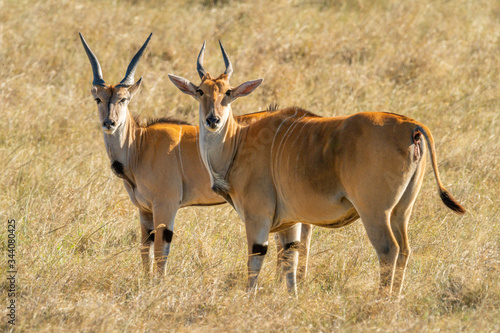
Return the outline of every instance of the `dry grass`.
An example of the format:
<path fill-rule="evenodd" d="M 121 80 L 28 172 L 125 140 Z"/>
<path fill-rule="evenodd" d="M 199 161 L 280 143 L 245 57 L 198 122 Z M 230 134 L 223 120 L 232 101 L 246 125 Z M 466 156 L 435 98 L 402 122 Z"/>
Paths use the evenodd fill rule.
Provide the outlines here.
<path fill-rule="evenodd" d="M 15 1 L 0 1 L 0 98 L 3 110 L 0 125 L 0 194 L 1 220 L 18 219 L 18 331 L 56 332 L 191 331 L 500 331 L 500 312 L 499 149 L 500 6 L 496 0 L 419 1 L 373 0 L 246 1 L 216 0 L 194 1 Z M 263 270 L 258 295 L 254 298 L 244 293 L 246 249 L 243 225 L 229 206 L 179 211 L 167 277 L 158 284 L 144 279 L 140 271 L 138 213 L 129 200 L 120 180 L 113 176 L 105 153 L 95 105 L 89 92 L 93 74 L 77 35 L 80 30 L 98 55 L 108 83 L 121 80 L 129 60 L 152 30 L 153 40 L 137 71 L 145 77 L 143 86 L 130 109 L 145 116 L 176 116 L 196 123 L 197 104 L 179 91 L 167 80 L 168 71 L 197 81 L 195 58 L 204 38 L 208 41 L 205 68 L 217 75 L 224 66 L 215 40 L 222 38 L 234 65 L 233 85 L 263 76 L 264 84 L 251 96 L 234 104 L 236 113 L 255 111 L 276 100 L 282 105 L 300 105 L 326 117 L 368 110 L 385 110 L 407 115 L 429 125 L 436 139 L 441 175 L 447 187 L 470 211 L 462 218 L 450 212 L 439 201 L 432 175 L 428 172 L 409 227 L 413 256 L 410 261 L 401 302 L 379 300 L 374 294 L 378 281 L 378 263 L 360 222 L 340 230 L 314 230 L 310 274 L 299 288 L 298 302 L 290 298 L 274 278 L 276 251 L 270 253 Z M 1 231 L 2 263 L 6 260 L 6 233 Z M 6 288 L 6 266 L 2 264 L 2 296 Z M 1 327 L 9 331 L 3 305 Z"/>

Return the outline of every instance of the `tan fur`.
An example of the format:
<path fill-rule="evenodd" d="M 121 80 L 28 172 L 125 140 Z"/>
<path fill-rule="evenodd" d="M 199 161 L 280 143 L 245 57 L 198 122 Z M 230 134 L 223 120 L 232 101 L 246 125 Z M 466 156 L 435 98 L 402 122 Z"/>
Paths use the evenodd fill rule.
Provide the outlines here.
<path fill-rule="evenodd" d="M 407 225 L 413 205 L 423 180 L 426 156 L 423 147 L 415 133 L 422 133 L 429 148 L 433 168 L 440 193 L 445 193 L 444 202 L 456 212 L 462 213 L 466 210 L 445 190 L 439 178 L 433 141 L 430 131 L 423 125 L 412 119 L 395 114 L 375 112 L 360 113 L 350 116 L 327 118 L 319 117 L 299 108 L 290 108 L 275 112 L 247 125 L 239 124 L 234 118 L 230 104 L 235 98 L 225 97 L 225 92 L 231 88 L 236 95 L 243 86 L 242 96 L 250 93 L 255 87 L 246 83 L 232 89 L 225 78 L 209 78 L 204 78 L 199 88 L 204 92 L 203 97 L 195 96 L 200 104 L 200 126 L 205 125 L 205 120 L 213 111 L 222 119 L 228 119 L 215 128 L 200 129 L 200 144 L 205 155 L 204 162 L 209 172 L 224 176 L 228 186 L 228 195 L 246 226 L 249 251 L 253 244 L 262 244 L 267 241 L 268 233 L 288 228 L 298 221 L 324 227 L 340 227 L 350 224 L 360 217 L 379 258 L 381 269 L 381 287 L 390 293 L 393 288 L 400 291 L 410 250 L 407 235 Z M 262 257 L 249 256 L 249 286 L 254 288 L 262 263 Z"/>
<path fill-rule="evenodd" d="M 125 129 L 122 146 L 125 152 L 119 162 L 123 164 L 125 176 L 131 180 L 135 187 L 124 181 L 125 187 L 131 200 L 139 209 L 141 218 L 142 238 L 142 253 L 144 269 L 148 272 L 150 264 L 149 259 L 150 233 L 154 232 L 154 253 L 157 270 L 163 273 L 165 265 L 164 249 L 166 245 L 163 234 L 167 230 L 173 231 L 174 219 L 178 208 L 195 205 L 210 205 L 224 203 L 223 199 L 211 191 L 208 173 L 201 163 L 197 145 L 198 131 L 197 126 L 162 123 L 155 124 L 145 128 L 139 127 L 124 105 L 126 116 L 126 122 L 122 125 Z M 116 117 L 120 111 L 118 106 L 112 104 L 128 96 L 127 88 L 110 86 L 103 87 L 93 86 L 92 91 L 94 98 L 100 98 L 102 102 L 98 104 L 101 121 L 107 116 Z M 115 153 L 109 151 L 111 163 L 116 159 Z"/>
<path fill-rule="evenodd" d="M 139 208 L 141 221 L 142 243 L 141 253 L 145 272 L 149 272 L 150 266 L 149 254 L 150 234 L 154 232 L 154 257 L 157 271 L 164 274 L 166 260 L 165 247 L 170 245 L 164 240 L 163 234 L 173 230 L 175 216 L 178 209 L 189 206 L 222 204 L 226 202 L 211 190 L 209 175 L 201 161 L 198 145 L 199 126 L 173 123 L 158 123 L 143 127 L 139 125 L 129 112 L 127 106 L 117 103 L 124 98 L 131 98 L 129 88 L 113 86 L 93 86 L 91 95 L 102 100 L 98 105 L 101 122 L 109 116 L 118 123 L 120 113 L 125 113 L 125 122 L 122 126 L 125 130 L 122 147 L 126 157 L 121 159 L 116 156 L 116 152 L 108 150 L 112 162 L 118 158 L 123 165 L 125 177 L 131 181 L 132 185 L 124 179 L 124 185 L 133 204 Z M 301 255 L 301 271 L 307 272 L 307 259 L 311 230 L 310 226 L 304 226 L 302 233 L 308 238 Z M 268 112 L 259 112 L 254 114 L 237 117 L 237 121 L 249 123 L 268 115 Z"/>
<path fill-rule="evenodd" d="M 174 221 L 177 210 L 182 207 L 194 205 L 211 205 L 224 203 L 223 199 L 211 191 L 211 177 L 203 166 L 198 143 L 199 135 L 199 128 L 181 121 L 164 118 L 142 121 L 139 116 L 133 117 L 128 110 L 128 105 L 141 86 L 142 78 L 134 83 L 134 75 L 139 61 L 151 38 L 152 33 L 130 62 L 124 79 L 117 85 L 109 85 L 105 83 L 98 60 L 80 33 L 81 41 L 91 65 L 93 76 L 93 86 L 91 92 L 97 104 L 103 131 L 106 150 L 111 162 L 112 171 L 122 179 L 132 202 L 139 208 L 141 227 L 141 254 L 145 272 L 149 272 L 150 264 L 149 255 L 151 243 L 154 243 L 154 257 L 158 273 L 164 274 L 166 261 L 173 236 Z M 249 123 L 267 115 L 266 111 L 250 115 L 239 117 L 243 123 Z M 310 238 L 311 228 L 306 226 L 301 230 L 306 239 L 305 250 L 300 253 L 307 254 Z M 228 76 L 223 75 L 218 78 L 227 80 Z M 307 266 L 307 257 L 303 262 Z M 225 192 L 220 193 L 226 197 Z"/>

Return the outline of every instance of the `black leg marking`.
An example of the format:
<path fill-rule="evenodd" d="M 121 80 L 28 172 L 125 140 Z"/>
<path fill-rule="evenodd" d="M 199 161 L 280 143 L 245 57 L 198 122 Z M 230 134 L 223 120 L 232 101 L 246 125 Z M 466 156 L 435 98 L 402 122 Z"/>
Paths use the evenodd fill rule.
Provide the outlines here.
<path fill-rule="evenodd" d="M 266 245 L 254 244 L 252 248 L 252 254 L 257 255 L 265 255 L 267 252 L 268 246 Z"/>
<path fill-rule="evenodd" d="M 300 242 L 298 241 L 293 241 L 295 242 L 287 243 L 284 247 L 284 249 L 285 251 L 290 249 L 299 251 Z"/>
<path fill-rule="evenodd" d="M 164 229 L 163 234 L 163 240 L 168 243 L 171 243 L 173 236 L 173 232 L 167 229 Z"/>
<path fill-rule="evenodd" d="M 155 237 L 155 233 L 152 232 L 152 230 L 148 230 L 148 235 L 145 240 L 145 243 L 150 243 L 154 242 Z"/>

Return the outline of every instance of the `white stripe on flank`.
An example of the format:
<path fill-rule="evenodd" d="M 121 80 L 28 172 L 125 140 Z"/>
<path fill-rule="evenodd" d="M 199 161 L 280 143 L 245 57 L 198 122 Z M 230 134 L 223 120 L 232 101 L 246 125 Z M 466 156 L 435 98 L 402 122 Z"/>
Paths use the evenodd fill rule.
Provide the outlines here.
<path fill-rule="evenodd" d="M 270 152 L 271 156 L 271 160 L 272 162 L 272 157 L 273 149 L 275 141 L 275 140 L 280 129 L 284 122 L 290 118 L 295 116 L 297 112 L 297 110 L 296 110 L 294 115 L 288 117 L 283 120 L 277 129 L 274 137 L 273 140 Z"/>
<path fill-rule="evenodd" d="M 300 135 L 302 131 L 308 122 L 312 120 L 313 119 L 309 119 L 309 120 L 303 123 L 303 126 L 299 132 L 296 136 L 296 137 L 292 145 L 293 146 L 295 146 L 295 142 L 300 138 Z M 289 165 L 289 161 L 291 153 L 294 151 L 292 150 L 291 150 L 288 157 L 287 161 L 287 165 Z"/>
<path fill-rule="evenodd" d="M 296 162 L 295 173 L 296 174 L 297 174 L 297 170 L 299 157 L 301 150 L 303 146 L 302 144 L 297 154 Z M 314 118 L 309 119 L 306 123 L 305 123 L 303 127 L 299 133 L 299 135 L 302 131 L 310 121 L 314 120 Z M 311 130 L 312 126 L 309 128 L 309 132 Z"/>
<path fill-rule="evenodd" d="M 275 165 L 273 175 L 276 181 L 276 171 L 278 170 L 279 166 L 278 164 L 281 160 L 280 155 L 282 155 L 282 151 L 280 154 L 280 151 L 282 144 L 286 141 L 287 137 L 287 135 L 291 135 L 293 131 L 294 128 L 299 124 L 301 119 L 305 117 L 308 114 L 304 114 L 304 115 L 297 119 L 294 124 L 291 125 L 284 134 L 279 146 L 278 147 L 275 161 L 276 162 L 272 164 Z M 282 187 L 281 187 L 279 182 L 276 182 L 276 186 L 280 186 L 280 191 L 282 191 Z"/>
<path fill-rule="evenodd" d="M 304 115 L 297 119 L 294 124 L 289 127 L 285 133 L 278 147 L 277 156 L 277 162 L 281 159 L 280 156 L 282 153 L 280 155 L 280 150 L 282 145 L 286 140 L 287 139 L 287 135 L 290 131 L 290 136 L 293 131 L 293 130 L 298 124 L 300 120 L 306 116 L 306 114 L 304 114 Z"/>

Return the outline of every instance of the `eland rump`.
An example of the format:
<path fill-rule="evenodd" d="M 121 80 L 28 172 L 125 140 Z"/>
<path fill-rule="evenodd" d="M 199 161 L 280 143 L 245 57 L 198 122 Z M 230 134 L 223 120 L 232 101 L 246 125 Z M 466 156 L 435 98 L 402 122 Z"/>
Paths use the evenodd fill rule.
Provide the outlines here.
<path fill-rule="evenodd" d="M 198 145 L 198 127 L 185 122 L 167 118 L 153 119 L 142 121 L 137 117 L 132 116 L 128 109 L 128 104 L 140 88 L 142 77 L 135 83 L 134 76 L 139 61 L 151 37 L 149 37 L 134 57 L 129 65 L 124 78 L 118 85 L 109 85 L 105 83 L 98 60 L 80 33 L 80 38 L 92 66 L 93 78 L 92 95 L 96 102 L 104 136 L 105 147 L 111 162 L 111 168 L 117 176 L 123 179 L 124 185 L 132 202 L 139 210 L 141 233 L 141 254 L 144 271 L 149 272 L 151 264 L 149 257 L 150 247 L 154 246 L 154 255 L 157 272 L 163 274 L 173 235 L 174 219 L 179 208 L 190 206 L 204 206 L 222 204 L 226 201 L 211 190 L 209 175 L 201 160 Z M 301 229 L 301 271 L 306 275 L 308 253 L 312 227 L 304 224 Z M 258 112 L 254 114 L 238 117 L 237 122 L 248 123 L 268 114 L 265 112 Z M 281 255 L 277 265 L 285 265 Z M 278 243 L 278 248 L 285 246 Z"/>
<path fill-rule="evenodd" d="M 431 162 L 441 199 L 453 211 L 462 214 L 465 210 L 444 187 L 439 177 L 433 138 L 428 128 L 415 120 L 392 113 L 370 112 L 338 117 L 324 118 L 299 108 L 286 108 L 246 125 L 237 123 L 230 104 L 238 98 L 249 94 L 261 84 L 262 79 L 246 82 L 236 87 L 230 85 L 229 80 L 233 71 L 231 63 L 222 45 L 220 45 L 226 68 L 225 72 L 215 79 L 203 68 L 204 44 L 198 57 L 197 68 L 202 84 L 196 85 L 181 77 L 169 75 L 172 82 L 183 92 L 199 101 L 200 149 L 204 163 L 210 175 L 212 189 L 226 198 L 233 206 L 245 223 L 248 245 L 248 287 L 254 288 L 266 251 L 269 233 L 287 229 L 297 221 L 322 227 L 335 228 L 346 226 L 360 218 L 379 259 L 381 290 L 388 294 L 394 289 L 400 292 L 410 251 L 407 229 L 411 211 L 423 180 L 426 161 L 426 150 L 430 153 Z M 288 244 L 298 241 L 298 232 L 289 232 Z M 295 289 L 295 275 L 289 274 L 287 283 L 290 289 Z"/>

